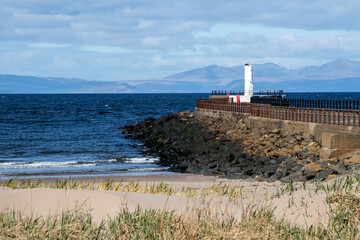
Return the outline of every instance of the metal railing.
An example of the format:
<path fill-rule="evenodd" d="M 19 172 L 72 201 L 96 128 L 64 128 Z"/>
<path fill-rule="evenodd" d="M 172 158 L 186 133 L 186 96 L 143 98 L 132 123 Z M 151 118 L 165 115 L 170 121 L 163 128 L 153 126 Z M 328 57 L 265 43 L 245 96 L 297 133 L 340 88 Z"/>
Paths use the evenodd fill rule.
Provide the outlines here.
<path fill-rule="evenodd" d="M 252 96 L 267 96 L 270 98 L 263 99 L 259 98 L 252 101 L 252 103 L 260 103 L 271 104 L 271 100 L 275 103 L 272 105 L 281 105 L 285 106 L 305 108 L 330 109 L 355 110 L 360 110 L 360 100 L 346 100 L 338 99 L 340 100 L 324 99 L 316 99 L 294 98 L 285 98 L 281 99 L 277 97 L 284 96 L 283 90 L 259 90 L 261 91 L 254 92 Z M 213 90 L 211 95 L 220 96 L 224 96 L 228 94 L 231 95 L 243 95 L 245 91 L 241 91 L 229 90 L 231 91 L 223 90 Z M 272 100 L 271 97 L 275 97 Z"/>
<path fill-rule="evenodd" d="M 357 100 L 340 100 L 320 99 L 306 99 L 292 98 L 288 98 L 287 100 L 289 106 L 307 108 L 315 108 L 320 109 L 318 108 L 332 109 L 336 109 L 355 110 L 359 110 L 359 101 Z"/>
<path fill-rule="evenodd" d="M 285 120 L 317 123 L 337 125 L 353 126 L 360 127 L 360 110 L 340 109 L 312 108 L 304 108 L 290 107 L 274 106 L 265 104 L 243 103 L 238 104 L 236 103 L 215 101 L 212 99 L 197 99 L 197 108 L 215 110 L 235 112 L 244 113 L 248 113 L 254 116 Z"/>
<path fill-rule="evenodd" d="M 231 95 L 235 95 L 239 94 L 240 95 L 244 95 L 245 91 L 241 90 L 212 90 L 211 96 L 212 95 L 227 95 L 228 93 Z M 253 95 L 260 95 L 277 96 L 282 96 L 283 94 L 283 90 L 259 90 L 261 91 L 253 92 Z"/>

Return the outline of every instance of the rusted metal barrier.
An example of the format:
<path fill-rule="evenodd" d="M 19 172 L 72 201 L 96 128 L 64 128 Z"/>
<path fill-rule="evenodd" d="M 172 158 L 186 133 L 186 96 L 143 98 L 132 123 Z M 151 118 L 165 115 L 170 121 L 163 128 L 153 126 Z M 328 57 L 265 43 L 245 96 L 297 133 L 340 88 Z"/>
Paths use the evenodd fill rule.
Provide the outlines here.
<path fill-rule="evenodd" d="M 289 106 L 296 107 L 304 108 L 333 109 L 357 110 L 359 110 L 360 108 L 360 104 L 359 100 L 352 100 L 340 99 L 336 100 L 330 99 L 308 99 L 292 98 L 288 98 L 287 101 Z"/>
<path fill-rule="evenodd" d="M 223 95 L 227 95 L 229 93 L 230 95 L 234 95 L 238 94 L 240 95 L 244 95 L 245 91 L 241 90 L 212 90 L 211 96 L 212 95 L 219 96 Z M 261 90 L 253 92 L 254 95 L 258 95 L 275 96 L 281 96 L 284 94 L 283 90 Z"/>
<path fill-rule="evenodd" d="M 225 111 L 244 113 L 248 113 L 254 116 L 285 120 L 308 122 L 327 124 L 351 126 L 360 127 L 360 110 L 342 109 L 313 108 L 305 108 L 291 107 L 275 106 L 263 104 L 245 103 L 241 103 L 239 104 L 218 99 L 198 99 L 196 104 L 197 108 Z"/>

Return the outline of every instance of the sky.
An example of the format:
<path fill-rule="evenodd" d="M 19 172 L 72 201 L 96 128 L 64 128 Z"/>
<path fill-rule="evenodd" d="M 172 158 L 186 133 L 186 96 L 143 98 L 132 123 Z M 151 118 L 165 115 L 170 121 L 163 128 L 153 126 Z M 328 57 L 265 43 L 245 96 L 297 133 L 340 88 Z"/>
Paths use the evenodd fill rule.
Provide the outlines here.
<path fill-rule="evenodd" d="M 52 77 L 62 77 L 109 81 L 155 79 L 192 69 L 216 64 L 222 66 L 234 66 L 246 63 L 261 63 L 272 62 L 288 68 L 295 68 L 312 65 L 320 65 L 338 58 L 360 60 L 360 1 L 352 0 L 335 1 L 331 0 L 254 0 L 250 1 L 234 0 L 150 0 L 0 0 L 0 74 L 10 74 Z"/>

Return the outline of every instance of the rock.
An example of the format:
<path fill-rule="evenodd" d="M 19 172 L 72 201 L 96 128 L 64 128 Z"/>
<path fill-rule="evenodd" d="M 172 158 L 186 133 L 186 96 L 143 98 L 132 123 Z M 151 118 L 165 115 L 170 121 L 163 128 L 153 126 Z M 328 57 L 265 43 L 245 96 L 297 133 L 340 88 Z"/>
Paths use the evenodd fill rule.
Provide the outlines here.
<path fill-rule="evenodd" d="M 284 182 L 295 181 L 305 181 L 306 179 L 302 172 L 300 171 L 296 171 L 298 172 L 295 172 L 291 174 L 283 179 Z"/>
<path fill-rule="evenodd" d="M 254 173 L 253 169 L 247 169 L 243 171 L 242 174 L 249 176 L 253 175 Z"/>
<path fill-rule="evenodd" d="M 334 170 L 322 170 L 324 171 L 319 171 L 321 172 L 317 173 L 313 180 L 318 181 L 323 181 L 330 175 L 336 173 Z"/>
<path fill-rule="evenodd" d="M 263 175 L 264 178 L 270 178 L 277 172 L 273 171 L 267 171 L 269 172 L 265 172 Z"/>
<path fill-rule="evenodd" d="M 316 176 L 317 175 L 313 172 L 305 174 L 304 175 L 306 180 L 309 180 L 307 181 L 314 179 Z"/>
<path fill-rule="evenodd" d="M 280 129 L 276 129 L 269 132 L 272 134 L 276 134 L 277 135 L 281 134 L 281 130 Z"/>
<path fill-rule="evenodd" d="M 296 145 L 293 149 L 293 151 L 299 153 L 299 152 L 303 152 L 303 147 L 299 146 L 301 145 Z"/>
<path fill-rule="evenodd" d="M 336 177 L 338 175 L 334 174 L 331 174 L 327 176 L 328 179 L 332 179 Z"/>
<path fill-rule="evenodd" d="M 282 147 L 278 152 L 279 156 L 290 157 L 294 156 L 295 154 L 296 153 L 292 150 L 285 147 Z"/>
<path fill-rule="evenodd" d="M 278 152 L 272 151 L 270 152 L 269 153 L 268 151 L 267 156 L 272 159 L 277 158 L 280 156 Z"/>
<path fill-rule="evenodd" d="M 354 151 L 356 152 L 349 153 L 345 155 L 342 157 L 346 163 L 353 163 L 360 164 L 360 151 Z"/>
<path fill-rule="evenodd" d="M 323 168 L 320 164 L 313 162 L 309 163 L 304 166 L 311 171 L 318 172 L 322 170 L 323 170 Z"/>
<path fill-rule="evenodd" d="M 277 163 L 276 160 L 270 160 L 269 162 L 272 164 L 276 164 Z"/>

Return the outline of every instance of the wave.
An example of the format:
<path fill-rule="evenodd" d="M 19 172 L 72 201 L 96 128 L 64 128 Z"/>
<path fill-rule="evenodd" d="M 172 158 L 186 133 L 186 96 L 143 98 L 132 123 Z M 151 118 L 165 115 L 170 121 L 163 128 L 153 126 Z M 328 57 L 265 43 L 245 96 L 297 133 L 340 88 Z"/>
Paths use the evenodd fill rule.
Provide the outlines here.
<path fill-rule="evenodd" d="M 134 157 L 132 158 L 126 158 L 124 159 L 124 163 L 155 163 L 155 162 L 159 161 L 159 158 L 155 157 Z"/>
<path fill-rule="evenodd" d="M 51 168 L 68 167 L 72 167 L 77 165 L 81 165 L 83 167 L 92 166 L 96 166 L 96 164 L 94 163 L 79 164 L 77 161 L 68 161 L 66 162 L 13 162 L 1 163 L 0 165 L 0 169 L 8 169 L 27 168 Z"/>
<path fill-rule="evenodd" d="M 87 161 L 83 160 L 77 161 L 33 161 L 29 162 L 19 161 L 3 161 L 5 160 L 0 161 L 0 169 L 20 169 L 25 168 L 29 169 L 34 168 L 64 168 L 73 167 L 71 168 L 78 167 L 92 167 L 101 165 L 106 164 L 112 164 L 116 163 L 131 164 L 154 163 L 160 159 L 153 157 L 132 157 L 130 158 L 109 159 L 105 160 L 95 160 Z"/>
<path fill-rule="evenodd" d="M 88 161 L 65 161 L 59 162 L 61 161 L 52 162 L 48 161 L 30 162 L 4 162 L 0 163 L 0 169 L 9 169 L 28 168 L 50 168 L 71 167 L 77 167 L 75 166 L 88 167 L 95 166 L 99 165 L 103 163 L 107 163 L 116 162 L 116 159 L 112 159 L 108 160 Z"/>

